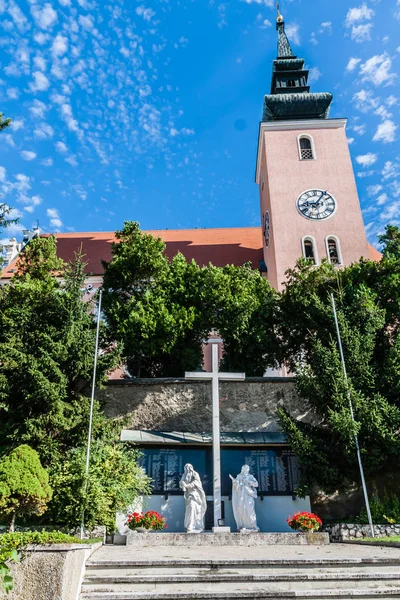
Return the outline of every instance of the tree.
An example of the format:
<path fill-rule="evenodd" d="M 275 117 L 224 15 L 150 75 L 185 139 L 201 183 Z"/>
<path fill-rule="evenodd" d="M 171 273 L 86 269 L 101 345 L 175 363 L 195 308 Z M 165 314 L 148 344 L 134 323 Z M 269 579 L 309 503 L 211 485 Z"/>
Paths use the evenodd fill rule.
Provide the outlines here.
<path fill-rule="evenodd" d="M 197 318 L 196 311 L 191 298 L 191 279 L 199 268 L 193 263 L 188 265 L 180 253 L 169 262 L 164 254 L 165 246 L 161 239 L 141 232 L 137 223 L 127 222 L 122 230 L 115 233 L 119 242 L 112 245 L 113 258 L 110 263 L 105 264 L 103 305 L 109 330 L 110 340 L 115 340 L 119 343 L 132 375 L 153 377 L 175 375 L 182 375 L 185 368 L 195 369 L 201 363 L 201 342 L 206 334 L 201 320 Z"/>
<path fill-rule="evenodd" d="M 17 265 L 17 273 L 9 284 L 0 288 L 0 410 L 1 436 L 0 446 L 5 450 L 20 442 L 28 443 L 39 451 L 42 460 L 47 464 L 63 449 L 83 442 L 86 435 L 90 400 L 86 395 L 87 386 L 92 377 L 95 341 L 95 323 L 91 313 L 91 303 L 84 303 L 82 299 L 85 278 L 83 258 L 78 255 L 70 266 L 57 259 L 55 238 L 34 238 L 21 255 Z M 104 378 L 106 371 L 115 364 L 114 352 L 105 352 L 99 359 L 98 382 Z M 55 278 L 56 272 L 61 278 Z"/>
<path fill-rule="evenodd" d="M 84 494 L 85 466 L 86 451 L 84 447 L 73 448 L 68 451 L 62 461 L 55 462 L 52 466 L 51 479 L 55 492 L 47 517 L 55 524 L 70 526 L 80 523 L 82 506 L 85 505 L 85 526 L 91 528 L 97 525 L 106 525 L 107 531 L 111 532 L 115 531 L 115 516 L 118 511 L 123 512 L 138 499 L 140 495 L 150 493 L 150 480 L 138 465 L 139 453 L 128 444 L 123 444 L 107 437 L 93 441 L 86 498 Z"/>
<path fill-rule="evenodd" d="M 41 465 L 38 453 L 27 445 L 20 445 L 0 460 L 0 512 L 9 518 L 9 532 L 14 531 L 16 517 L 44 514 L 53 491 L 49 485 L 49 477 L 47 472 Z"/>
<path fill-rule="evenodd" d="M 236 369 L 245 367 L 249 375 L 263 375 L 267 366 L 277 363 L 275 354 L 277 343 L 273 322 L 277 296 L 265 279 L 248 265 L 242 267 L 230 266 L 222 268 L 211 265 L 201 268 L 194 261 L 188 262 L 179 252 L 170 262 L 165 255 L 165 243 L 160 239 L 141 232 L 137 223 L 125 223 L 123 230 L 116 233 L 118 241 L 112 245 L 112 261 L 105 265 L 103 306 L 109 329 L 110 339 L 118 342 L 131 374 L 138 377 L 183 376 L 185 370 L 194 370 L 202 365 L 202 343 L 213 329 L 218 330 L 224 339 L 224 365 L 228 368 Z"/>
<path fill-rule="evenodd" d="M 0 131 L 1 131 L 8 127 L 11 123 L 11 119 L 9 118 L 4 118 L 3 114 L 4 113 L 0 112 Z"/>
<path fill-rule="evenodd" d="M 9 226 L 18 222 L 19 219 L 17 217 L 16 219 L 6 218 L 11 214 L 12 210 L 7 204 L 0 203 L 0 228 Z M 8 127 L 11 123 L 11 118 L 3 118 L 3 113 L 0 112 L 0 131 L 1 131 Z M 0 267 L 1 265 L 1 259 L 0 261 Z"/>
<path fill-rule="evenodd" d="M 398 297 L 400 270 L 400 260 L 385 252 L 381 263 L 363 260 L 339 272 L 326 262 L 316 268 L 301 260 L 296 268 L 288 272 L 288 280 L 280 302 L 280 332 L 287 364 L 295 375 L 298 392 L 316 418 L 312 424 L 294 420 L 286 410 L 278 409 L 281 424 L 294 450 L 301 458 L 303 469 L 303 492 L 309 491 L 315 484 L 327 492 L 346 488 L 359 479 L 354 434 L 358 433 L 366 474 L 370 481 L 375 480 L 383 472 L 389 473 L 398 470 L 400 443 L 398 434 L 400 423 L 400 342 L 398 335 L 398 326 L 400 314 Z M 330 297 L 332 291 L 335 295 L 348 377 L 348 387 L 343 376 Z M 349 407 L 349 393 L 352 401 L 356 423 L 352 422 Z"/>

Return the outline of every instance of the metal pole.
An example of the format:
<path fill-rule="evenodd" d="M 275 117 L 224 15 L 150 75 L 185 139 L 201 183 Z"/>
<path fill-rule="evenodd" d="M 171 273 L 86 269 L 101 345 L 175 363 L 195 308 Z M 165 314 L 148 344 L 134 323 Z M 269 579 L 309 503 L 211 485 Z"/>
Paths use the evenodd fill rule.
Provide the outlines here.
<path fill-rule="evenodd" d="M 84 533 L 84 527 L 86 496 L 88 484 L 88 479 L 91 447 L 92 427 L 94 404 L 95 389 L 97 365 L 99 338 L 99 333 L 101 312 L 102 290 L 100 290 L 99 295 L 98 313 L 97 318 L 95 349 L 91 396 L 88 436 L 85 473 L 84 488 L 84 500 L 81 517 L 80 538 L 83 539 Z"/>
<path fill-rule="evenodd" d="M 353 407 L 352 405 L 350 389 L 348 385 L 348 379 L 342 344 L 340 330 L 338 321 L 335 301 L 333 293 L 331 293 L 331 299 L 337 334 L 338 342 L 342 365 L 344 377 L 346 385 L 352 421 L 355 422 Z M 361 478 L 364 495 L 369 523 L 371 531 L 371 536 L 375 538 L 374 528 L 371 515 L 368 495 L 364 473 L 358 437 L 356 433 L 354 435 Z"/>

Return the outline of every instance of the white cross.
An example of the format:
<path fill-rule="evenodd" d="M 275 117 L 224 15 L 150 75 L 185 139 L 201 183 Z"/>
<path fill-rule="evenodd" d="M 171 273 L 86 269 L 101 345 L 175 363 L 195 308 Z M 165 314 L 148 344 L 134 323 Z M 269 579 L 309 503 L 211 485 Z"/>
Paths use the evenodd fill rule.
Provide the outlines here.
<path fill-rule="evenodd" d="M 230 381 L 244 381 L 246 376 L 245 373 L 227 373 L 219 372 L 218 347 L 218 342 L 211 339 L 208 343 L 212 346 L 212 372 L 185 372 L 185 378 L 192 380 L 211 380 L 212 384 L 212 426 L 213 448 L 213 487 L 214 509 L 214 528 L 220 527 L 221 513 L 221 465 L 220 442 L 220 415 L 219 392 L 219 380 Z"/>

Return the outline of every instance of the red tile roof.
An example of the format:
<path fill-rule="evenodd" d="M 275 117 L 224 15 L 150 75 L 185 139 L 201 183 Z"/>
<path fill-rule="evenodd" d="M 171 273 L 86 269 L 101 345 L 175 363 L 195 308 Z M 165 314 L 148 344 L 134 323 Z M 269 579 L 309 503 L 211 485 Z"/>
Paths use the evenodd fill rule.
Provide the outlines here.
<path fill-rule="evenodd" d="M 166 244 L 166 254 L 170 259 L 180 251 L 188 261 L 193 259 L 201 266 L 207 265 L 211 262 L 214 266 L 224 266 L 228 264 L 239 265 L 250 262 L 254 268 L 259 268 L 259 261 L 263 260 L 262 239 L 261 227 L 241 228 L 196 229 L 188 230 L 155 230 L 144 232 L 161 238 Z M 87 262 L 86 272 L 95 275 L 101 275 L 104 271 L 101 261 L 111 261 L 111 243 L 116 240 L 113 232 L 81 232 L 79 233 L 56 233 L 58 254 L 63 260 L 68 261 L 72 259 L 76 251 L 81 250 Z M 12 277 L 15 267 L 15 261 L 7 268 L 3 270 L 2 278 Z"/>
<path fill-rule="evenodd" d="M 201 267 L 210 263 L 216 266 L 224 266 L 228 264 L 239 265 L 250 262 L 254 268 L 259 269 L 259 261 L 263 259 L 262 232 L 260 227 L 198 229 L 182 230 L 153 230 L 145 232 L 159 237 L 166 243 L 166 253 L 170 259 L 179 251 L 189 260 L 194 259 Z M 111 261 L 111 244 L 115 239 L 115 234 L 111 232 L 81 232 L 79 233 L 56 233 L 58 254 L 65 262 L 73 259 L 75 251 L 81 250 L 87 262 L 86 272 L 95 275 L 102 275 L 104 270 L 101 263 L 102 260 Z M 15 260 L 2 272 L 2 278 L 11 278 L 15 270 Z M 369 259 L 379 262 L 381 255 L 373 246 L 369 245 Z"/>

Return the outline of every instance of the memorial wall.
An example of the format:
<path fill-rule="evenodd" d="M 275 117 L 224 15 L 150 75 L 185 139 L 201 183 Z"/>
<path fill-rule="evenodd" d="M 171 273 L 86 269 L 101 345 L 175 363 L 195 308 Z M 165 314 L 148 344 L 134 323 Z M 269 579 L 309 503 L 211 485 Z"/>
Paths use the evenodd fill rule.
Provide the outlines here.
<path fill-rule="evenodd" d="M 258 496 L 281 495 L 293 496 L 299 477 L 299 463 L 295 455 L 287 448 L 276 448 L 249 447 L 245 448 L 221 448 L 222 496 L 231 496 L 232 484 L 228 474 L 236 476 L 244 464 L 249 465 L 251 472 L 259 483 Z M 165 495 L 182 493 L 179 487 L 179 482 L 183 472 L 184 464 L 191 463 L 200 476 L 206 495 L 212 495 L 212 447 L 175 448 L 141 447 L 142 455 L 141 464 L 153 481 L 153 494 Z"/>

